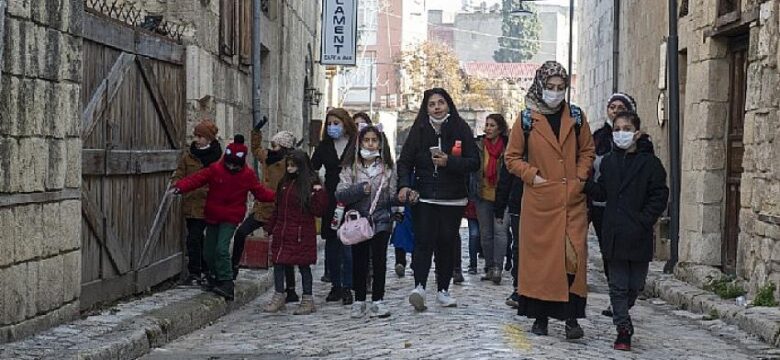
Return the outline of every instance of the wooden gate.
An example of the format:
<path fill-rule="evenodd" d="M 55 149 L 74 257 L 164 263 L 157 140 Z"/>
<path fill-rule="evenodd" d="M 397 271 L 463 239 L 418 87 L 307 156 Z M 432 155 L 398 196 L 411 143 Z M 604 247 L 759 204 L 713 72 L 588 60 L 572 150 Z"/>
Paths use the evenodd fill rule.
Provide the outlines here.
<path fill-rule="evenodd" d="M 155 214 L 161 206 L 171 173 L 175 169 L 185 127 L 185 88 L 184 49 L 174 41 L 88 11 L 84 23 L 82 95 L 83 114 L 82 141 L 82 285 L 81 304 L 82 310 L 100 302 L 110 301 L 145 290 L 180 273 L 183 262 L 182 242 L 184 225 L 177 199 L 173 203 L 167 220 L 156 229 L 151 229 Z"/>

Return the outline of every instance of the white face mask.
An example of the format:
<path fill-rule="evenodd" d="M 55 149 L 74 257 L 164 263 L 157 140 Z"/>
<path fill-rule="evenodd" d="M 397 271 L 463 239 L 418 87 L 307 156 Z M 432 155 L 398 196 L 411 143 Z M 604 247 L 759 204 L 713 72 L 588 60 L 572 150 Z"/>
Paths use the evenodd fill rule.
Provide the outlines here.
<path fill-rule="evenodd" d="M 553 108 L 558 107 L 562 103 L 565 98 L 566 91 L 554 91 L 545 89 L 543 92 L 543 101 L 549 106 Z"/>
<path fill-rule="evenodd" d="M 448 113 L 441 119 L 435 119 L 434 117 L 430 116 L 429 117 L 430 121 L 435 124 L 438 125 L 440 125 L 444 123 L 450 116 L 450 114 Z"/>
<path fill-rule="evenodd" d="M 615 145 L 624 150 L 629 149 L 634 143 L 635 132 L 621 131 L 613 132 L 613 141 Z"/>
<path fill-rule="evenodd" d="M 368 160 L 372 160 L 376 159 L 380 155 L 378 150 L 373 150 L 361 149 L 360 152 L 360 156 L 364 159 Z"/>

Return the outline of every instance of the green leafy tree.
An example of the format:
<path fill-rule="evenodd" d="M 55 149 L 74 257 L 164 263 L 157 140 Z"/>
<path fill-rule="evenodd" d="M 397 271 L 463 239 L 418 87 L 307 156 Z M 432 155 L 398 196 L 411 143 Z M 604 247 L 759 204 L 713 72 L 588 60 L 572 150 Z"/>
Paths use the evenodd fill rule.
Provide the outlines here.
<path fill-rule="evenodd" d="M 540 47 L 539 38 L 539 33 L 541 29 L 539 17 L 533 6 L 526 3 L 523 5 L 532 11 L 532 14 L 525 15 L 519 14 L 512 14 L 511 10 L 519 10 L 521 7 L 522 0 L 502 0 L 503 5 L 502 36 L 498 41 L 500 48 L 494 52 L 493 60 L 503 63 L 516 63 L 528 61 L 538 52 Z"/>

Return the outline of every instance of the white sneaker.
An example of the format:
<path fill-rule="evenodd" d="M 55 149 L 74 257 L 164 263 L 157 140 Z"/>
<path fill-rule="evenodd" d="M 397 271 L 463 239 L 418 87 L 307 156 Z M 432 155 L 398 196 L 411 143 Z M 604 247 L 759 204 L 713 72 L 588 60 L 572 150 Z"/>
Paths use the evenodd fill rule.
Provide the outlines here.
<path fill-rule="evenodd" d="M 441 307 L 456 307 L 457 303 L 455 299 L 454 298 L 450 296 L 449 292 L 443 290 L 438 292 L 437 297 L 437 301 Z"/>
<path fill-rule="evenodd" d="M 351 313 L 351 317 L 354 318 L 361 318 L 365 316 L 366 315 L 367 307 L 365 302 L 361 301 L 355 301 L 352 305 Z"/>
<path fill-rule="evenodd" d="M 372 317 L 386 318 L 391 315 L 389 310 L 382 300 L 374 301 L 369 308 L 369 316 Z"/>
<path fill-rule="evenodd" d="M 414 307 L 416 311 L 422 311 L 426 310 L 425 301 L 425 290 L 422 285 L 418 285 L 411 293 L 409 297 L 409 301 Z"/>

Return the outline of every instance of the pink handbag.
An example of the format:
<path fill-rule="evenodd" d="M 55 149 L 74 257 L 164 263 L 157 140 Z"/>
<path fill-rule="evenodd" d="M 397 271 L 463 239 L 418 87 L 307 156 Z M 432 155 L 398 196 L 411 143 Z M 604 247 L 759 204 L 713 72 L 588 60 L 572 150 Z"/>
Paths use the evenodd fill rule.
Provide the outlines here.
<path fill-rule="evenodd" d="M 337 234 L 342 243 L 346 245 L 354 245 L 368 240 L 374 237 L 374 228 L 369 219 L 371 215 L 374 211 L 382 191 L 385 181 L 384 173 L 382 176 L 382 180 L 379 188 L 369 210 L 369 217 L 362 217 L 357 210 L 351 210 L 346 213 L 344 217 L 344 222 L 337 231 Z"/>

